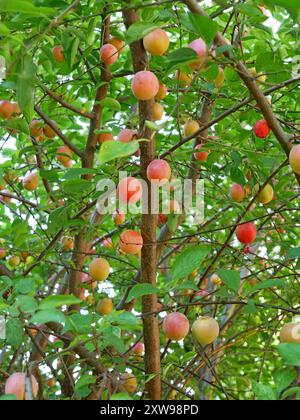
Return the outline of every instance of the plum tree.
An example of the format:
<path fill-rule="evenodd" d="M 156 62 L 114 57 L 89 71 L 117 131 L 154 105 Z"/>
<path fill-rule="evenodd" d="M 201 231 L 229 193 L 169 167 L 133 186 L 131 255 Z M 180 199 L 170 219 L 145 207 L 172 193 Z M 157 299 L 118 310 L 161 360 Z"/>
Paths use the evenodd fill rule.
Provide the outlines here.
<path fill-rule="evenodd" d="M 236 230 L 236 235 L 238 240 L 242 243 L 248 245 L 252 244 L 255 240 L 257 235 L 257 230 L 255 224 L 251 222 L 249 222 L 238 226 Z"/>
<path fill-rule="evenodd" d="M 112 134 L 113 133 L 102 133 L 98 134 L 97 139 L 98 143 L 101 144 L 102 144 L 107 141 L 113 141 L 114 139 L 114 138 Z"/>
<path fill-rule="evenodd" d="M 153 72 L 144 70 L 146 71 L 141 71 L 135 74 L 132 80 L 132 91 L 135 97 L 141 101 L 145 101 L 153 99 L 159 91 L 159 82 L 157 78 Z"/>
<path fill-rule="evenodd" d="M 171 175 L 171 168 L 167 161 L 166 161 L 162 159 L 155 159 L 148 165 L 147 172 L 147 177 L 149 181 L 161 181 L 166 182 L 170 179 Z"/>
<path fill-rule="evenodd" d="M 39 181 L 39 177 L 37 173 L 31 172 L 32 173 L 28 173 L 24 178 L 22 182 L 23 183 L 23 187 L 28 191 L 34 191 L 37 189 Z"/>
<path fill-rule="evenodd" d="M 50 125 L 46 124 L 45 124 L 43 128 L 43 132 L 46 137 L 50 139 L 52 139 L 56 137 L 56 133 Z"/>
<path fill-rule="evenodd" d="M 101 47 L 100 52 L 100 57 L 101 61 L 105 63 L 107 65 L 111 65 L 115 63 L 117 61 L 118 57 L 118 50 L 114 45 L 110 44 L 105 44 Z"/>
<path fill-rule="evenodd" d="M 280 332 L 280 341 L 283 343 L 293 343 L 300 344 L 300 323 L 286 323 L 282 328 Z"/>
<path fill-rule="evenodd" d="M 143 246 L 143 239 L 140 233 L 134 230 L 125 230 L 120 236 L 119 246 L 122 251 L 126 254 L 130 254 L 134 255 L 138 254 L 141 250 Z"/>
<path fill-rule="evenodd" d="M 217 321 L 210 317 L 199 317 L 193 324 L 191 329 L 193 336 L 198 343 L 202 345 L 208 345 L 214 342 L 218 338 L 220 331 L 219 325 Z"/>
<path fill-rule="evenodd" d="M 24 373 L 16 372 L 9 376 L 5 384 L 5 395 L 14 395 L 17 400 L 29 400 L 29 394 L 26 390 L 26 374 Z M 38 391 L 38 384 L 35 377 L 31 374 L 31 390 L 28 392 L 32 392 L 34 399 L 37 395 Z"/>
<path fill-rule="evenodd" d="M 112 299 L 108 298 L 104 298 L 100 300 L 99 301 L 97 304 L 97 312 L 101 315 L 107 315 L 113 311 L 113 303 Z"/>
<path fill-rule="evenodd" d="M 230 196 L 233 201 L 238 202 L 242 202 L 244 199 L 246 195 L 246 192 L 244 187 L 239 184 L 235 183 L 234 183 L 231 188 L 230 191 Z"/>
<path fill-rule="evenodd" d="M 271 130 L 266 120 L 260 120 L 256 122 L 253 129 L 255 135 L 260 138 L 263 139 L 265 139 L 269 134 Z"/>
<path fill-rule="evenodd" d="M 111 37 L 109 41 L 109 44 L 111 44 L 117 49 L 118 55 L 122 54 L 124 52 L 125 48 L 125 42 L 123 40 L 116 37 Z"/>
<path fill-rule="evenodd" d="M 64 50 L 62 45 L 56 45 L 52 50 L 53 58 L 54 56 L 55 61 L 59 63 L 63 63 L 65 61 Z"/>
<path fill-rule="evenodd" d="M 63 251 L 68 252 L 72 251 L 74 248 L 74 242 L 73 238 L 66 236 L 61 239 L 61 243 L 63 248 Z"/>
<path fill-rule="evenodd" d="M 117 194 L 119 199 L 124 203 L 134 204 L 136 203 L 141 199 L 142 195 L 142 186 L 141 182 L 137 179 L 133 177 L 126 177 L 128 178 L 124 178 L 119 182 L 117 190 Z"/>
<path fill-rule="evenodd" d="M 144 47 L 148 52 L 154 56 L 160 56 L 164 55 L 167 51 L 169 47 L 169 43 L 170 43 L 168 34 L 163 30 L 159 28 L 158 28 L 146 35 L 143 40 Z"/>
<path fill-rule="evenodd" d="M 92 260 L 89 266 L 89 273 L 93 280 L 95 280 L 101 282 L 107 279 L 110 273 L 110 266 L 107 260 L 103 258 L 97 258 L 93 260 Z"/>
<path fill-rule="evenodd" d="M 300 175 L 300 144 L 293 147 L 290 152 L 289 158 L 290 164 L 292 168 L 295 173 Z"/>
<path fill-rule="evenodd" d="M 163 325 L 163 330 L 167 338 L 173 341 L 179 341 L 185 338 L 187 335 L 189 331 L 189 322 L 186 316 L 183 314 L 179 312 L 174 312 L 169 314 L 164 318 Z"/>
<path fill-rule="evenodd" d="M 44 134 L 44 123 L 40 120 L 34 119 L 30 124 L 29 129 L 30 127 L 30 135 L 37 141 L 39 141 L 43 140 Z"/>
<path fill-rule="evenodd" d="M 11 256 L 8 260 L 8 264 L 13 268 L 15 268 L 19 266 L 21 261 L 20 262 L 20 257 L 16 255 Z"/>

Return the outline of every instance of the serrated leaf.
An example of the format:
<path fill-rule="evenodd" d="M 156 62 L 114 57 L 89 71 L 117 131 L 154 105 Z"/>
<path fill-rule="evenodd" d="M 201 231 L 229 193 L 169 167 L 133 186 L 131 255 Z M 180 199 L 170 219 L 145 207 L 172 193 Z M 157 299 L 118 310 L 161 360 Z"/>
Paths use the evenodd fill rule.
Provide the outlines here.
<path fill-rule="evenodd" d="M 239 272 L 231 270 L 218 270 L 217 273 L 223 282 L 228 288 L 236 293 L 237 293 L 240 287 L 241 281 L 241 277 Z"/>
<path fill-rule="evenodd" d="M 102 144 L 98 157 L 99 163 L 104 164 L 116 159 L 117 159 L 133 155 L 139 148 L 139 142 L 135 140 L 128 143 L 124 143 L 117 141 L 107 141 Z"/>
<path fill-rule="evenodd" d="M 253 382 L 253 390 L 255 394 L 259 400 L 276 400 L 276 395 L 275 391 L 271 386 L 258 383 L 254 381 Z"/>
<path fill-rule="evenodd" d="M 280 393 L 289 386 L 290 386 L 292 382 L 296 379 L 297 376 L 296 371 L 294 368 L 290 367 L 291 368 L 283 368 L 276 372 L 274 375 L 275 384 L 276 384 L 277 393 Z"/>
<path fill-rule="evenodd" d="M 136 299 L 142 296 L 154 294 L 158 293 L 158 288 L 150 284 L 144 283 L 142 284 L 137 284 L 131 289 L 127 298 L 126 302 L 130 302 L 131 300 Z"/>
<path fill-rule="evenodd" d="M 9 344 L 16 349 L 22 344 L 23 336 L 23 327 L 21 321 L 18 319 L 11 319 L 7 321 L 6 326 L 6 340 L 8 344 Z"/>
<path fill-rule="evenodd" d="M 194 270 L 199 269 L 204 258 L 208 255 L 210 251 L 210 247 L 205 245 L 200 245 L 196 246 L 190 247 L 181 253 L 176 259 L 172 269 L 172 281 L 176 281 L 186 277 L 191 274 Z"/>

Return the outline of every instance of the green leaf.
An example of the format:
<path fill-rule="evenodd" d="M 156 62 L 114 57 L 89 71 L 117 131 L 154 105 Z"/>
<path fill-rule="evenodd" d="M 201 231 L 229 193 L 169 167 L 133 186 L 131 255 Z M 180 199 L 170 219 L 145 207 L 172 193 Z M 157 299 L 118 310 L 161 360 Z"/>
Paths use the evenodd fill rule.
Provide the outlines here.
<path fill-rule="evenodd" d="M 49 322 L 53 322 L 64 323 L 65 321 L 65 317 L 63 313 L 55 309 L 48 309 L 44 310 L 41 310 L 36 313 L 31 319 L 30 321 L 35 324 L 43 324 Z"/>
<path fill-rule="evenodd" d="M 13 318 L 13 319 L 8 320 L 6 324 L 6 340 L 8 344 L 9 344 L 16 349 L 22 344 L 23 336 L 23 327 L 21 321 L 17 319 Z"/>
<path fill-rule="evenodd" d="M 25 296 L 19 295 L 17 298 L 14 306 L 15 306 L 24 314 L 28 314 L 33 313 L 37 310 L 38 306 L 37 302 L 36 301 L 33 297 L 29 296 Z"/>
<path fill-rule="evenodd" d="M 25 133 L 23 134 L 30 135 L 28 123 L 23 119 L 17 118 L 19 119 L 13 119 L 8 121 L 7 124 L 7 128 L 10 129 L 15 130 L 20 133 Z"/>
<path fill-rule="evenodd" d="M 107 141 L 102 144 L 98 157 L 99 163 L 104 164 L 113 160 L 133 155 L 139 148 L 139 142 L 135 140 L 128 143 L 124 143 L 117 141 Z"/>
<path fill-rule="evenodd" d="M 22 112 L 28 123 L 32 121 L 34 113 L 34 81 L 36 73 L 36 67 L 32 60 L 32 57 L 26 56 L 21 60 L 21 67 L 18 73 L 17 88 L 17 101 L 20 107 Z"/>
<path fill-rule="evenodd" d="M 119 111 L 121 110 L 121 106 L 119 102 L 116 99 L 107 97 L 98 102 L 100 104 L 102 108 L 107 108 L 114 111 Z"/>
<path fill-rule="evenodd" d="M 158 289 L 154 286 L 150 284 L 144 283 L 142 284 L 137 284 L 131 289 L 127 298 L 126 302 L 130 302 L 132 299 L 136 299 L 142 296 L 147 295 L 156 294 L 158 293 Z"/>
<path fill-rule="evenodd" d="M 38 308 L 42 310 L 56 308 L 61 307 L 65 305 L 69 306 L 70 305 L 77 304 L 81 302 L 81 300 L 72 295 L 57 295 L 53 296 L 50 296 L 46 297 L 40 304 Z"/>
<path fill-rule="evenodd" d="M 79 38 L 75 38 L 72 44 L 70 58 L 70 66 L 72 69 L 75 63 L 76 58 L 78 51 L 80 41 Z"/>
<path fill-rule="evenodd" d="M 283 280 L 275 279 L 271 280 L 267 280 L 263 282 L 258 284 L 251 289 L 251 293 L 255 292 L 253 291 L 261 290 L 274 287 L 284 287 L 286 286 L 286 282 Z"/>
<path fill-rule="evenodd" d="M 15 291 L 16 289 L 19 293 L 26 294 L 35 291 L 35 280 L 32 278 L 25 279 L 27 278 L 23 279 L 21 279 L 16 281 L 15 286 Z"/>
<path fill-rule="evenodd" d="M 194 50 L 190 48 L 185 47 L 174 51 L 169 54 L 166 58 L 166 60 L 167 72 L 171 72 L 175 69 L 179 68 L 184 65 L 191 63 L 197 59 L 197 55 L 195 51 Z"/>
<path fill-rule="evenodd" d="M 210 251 L 210 247 L 205 245 L 199 245 L 197 246 L 189 247 L 179 255 L 176 259 L 172 269 L 172 281 L 176 281 L 186 277 L 192 273 L 195 270 L 200 268 L 202 261 L 208 255 Z"/>
<path fill-rule="evenodd" d="M 279 345 L 278 346 L 278 350 L 280 354 L 288 365 L 292 365 L 295 366 L 300 367 L 300 346 L 299 344 L 287 343 L 283 343 Z"/>
<path fill-rule="evenodd" d="M 16 396 L 11 394 L 6 394 L 8 395 L 4 395 L 0 396 L 0 400 L 17 400 Z"/>
<path fill-rule="evenodd" d="M 285 399 L 291 396 L 296 395 L 297 400 L 299 400 L 300 398 L 300 387 L 293 387 L 289 389 L 284 392 L 282 396 L 282 399 Z"/>
<path fill-rule="evenodd" d="M 218 270 L 217 273 L 226 286 L 231 290 L 237 293 L 240 287 L 241 281 L 241 277 L 239 272 L 231 270 Z"/>
<path fill-rule="evenodd" d="M 276 400 L 276 393 L 274 389 L 270 386 L 261 384 L 254 381 L 253 382 L 253 390 L 255 394 L 259 400 Z"/>
<path fill-rule="evenodd" d="M 95 173 L 95 169 L 83 168 L 71 168 L 65 172 L 63 176 L 65 180 L 68 180 L 80 177 L 82 175 L 93 174 Z"/>
<path fill-rule="evenodd" d="M 300 258 L 300 247 L 296 247 L 298 248 L 293 248 L 289 249 L 288 253 L 286 258 L 289 259 L 296 259 Z"/>
<path fill-rule="evenodd" d="M 83 179 L 78 178 L 80 179 L 75 179 L 64 181 L 66 182 L 61 183 L 61 187 L 63 191 L 67 194 L 74 194 L 78 195 L 81 194 L 81 195 L 86 193 L 91 189 L 92 185 L 90 181 Z"/>
<path fill-rule="evenodd" d="M 130 394 L 124 393 L 116 393 L 111 396 L 110 400 L 116 400 L 120 401 L 121 400 L 132 400 L 132 398 L 128 395 Z"/>
<path fill-rule="evenodd" d="M 31 1 L 21 0 L 10 0 L 12 1 L 4 0 L 0 0 L 0 12 L 11 13 L 15 13 L 28 14 L 35 17 L 44 17 L 47 15 L 53 15 L 57 12 L 54 8 L 40 7 L 36 7 Z"/>
<path fill-rule="evenodd" d="M 285 9 L 294 16 L 296 17 L 299 15 L 300 9 L 300 5 L 298 0 L 266 0 L 263 2 L 267 5 L 272 6 L 279 6 Z"/>
<path fill-rule="evenodd" d="M 290 386 L 292 382 L 296 379 L 297 375 L 296 371 L 293 367 L 289 367 L 287 368 L 283 368 L 278 371 L 274 374 L 274 378 L 276 386 L 277 392 L 279 394 L 285 389 L 289 386 Z"/>
<path fill-rule="evenodd" d="M 158 24 L 149 23 L 143 22 L 136 22 L 129 27 L 126 33 L 125 40 L 126 43 L 130 44 L 143 38 L 151 32 L 156 29 L 160 27 Z"/>
<path fill-rule="evenodd" d="M 188 15 L 188 20 L 183 18 L 183 23 L 187 28 L 187 29 L 192 31 L 200 37 L 202 37 L 208 44 L 212 43 L 219 29 L 217 23 L 210 18 L 206 16 L 199 16 L 198 14 L 190 13 Z"/>
<path fill-rule="evenodd" d="M 0 22 L 0 35 L 2 36 L 6 36 L 10 34 L 10 30 L 7 27 L 3 22 Z"/>

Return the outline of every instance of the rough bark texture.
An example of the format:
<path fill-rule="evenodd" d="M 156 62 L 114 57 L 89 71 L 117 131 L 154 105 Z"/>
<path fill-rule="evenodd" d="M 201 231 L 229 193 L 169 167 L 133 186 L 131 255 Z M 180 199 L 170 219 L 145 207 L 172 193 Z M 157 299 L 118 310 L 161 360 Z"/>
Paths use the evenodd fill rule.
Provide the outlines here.
<path fill-rule="evenodd" d="M 156 374 L 154 378 L 146 383 L 146 397 L 152 400 L 159 400 L 161 396 L 160 357 L 160 347 L 158 319 L 154 314 L 143 318 L 143 327 L 145 350 L 145 371 L 146 375 L 151 375 Z M 144 242 L 141 258 L 141 282 L 156 285 L 156 237 L 157 215 L 152 215 L 149 207 L 148 214 L 143 214 L 141 231 Z M 153 138 L 151 142 L 141 142 L 141 169 L 142 177 L 148 184 L 148 205 L 151 206 L 151 189 L 147 179 L 146 172 L 148 166 L 155 156 L 155 144 Z M 139 136 L 143 138 L 152 138 L 152 133 L 150 129 L 145 126 L 145 120 L 152 120 L 152 112 L 154 100 L 148 101 L 139 101 L 139 108 L 140 130 Z M 148 60 L 146 51 L 144 49 L 142 41 L 132 43 L 131 49 L 134 71 L 137 72 L 147 68 Z M 142 313 L 154 313 L 157 309 L 157 295 L 148 295 L 143 297 L 142 302 Z M 127 28 L 139 19 L 138 13 L 133 10 L 128 10 L 124 12 L 124 21 Z"/>

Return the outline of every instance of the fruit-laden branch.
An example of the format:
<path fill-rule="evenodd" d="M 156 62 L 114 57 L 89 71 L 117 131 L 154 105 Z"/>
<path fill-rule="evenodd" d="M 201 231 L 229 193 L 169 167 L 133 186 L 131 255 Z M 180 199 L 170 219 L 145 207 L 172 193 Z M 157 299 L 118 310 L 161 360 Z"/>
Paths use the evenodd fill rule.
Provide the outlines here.
<path fill-rule="evenodd" d="M 62 97 L 49 89 L 41 83 L 39 85 L 41 88 L 46 94 L 65 108 L 83 117 L 88 119 L 92 119 L 93 117 L 92 113 L 87 113 L 82 111 L 71 104 L 62 99 Z"/>
<path fill-rule="evenodd" d="M 235 64 L 235 68 L 239 76 L 244 82 L 256 101 L 269 126 L 286 154 L 288 158 L 292 147 L 289 138 L 283 130 L 278 120 L 274 114 L 271 106 L 268 100 L 247 68 L 241 60 Z M 208 16 L 200 6 L 196 0 L 182 0 L 188 7 L 190 11 L 201 16 Z M 221 33 L 218 32 L 214 41 L 217 46 L 227 46 L 228 43 Z M 226 51 L 223 53 L 228 59 L 232 59 L 230 52 Z M 300 175 L 295 173 L 295 176 L 299 185 L 300 185 Z"/>
<path fill-rule="evenodd" d="M 150 141 L 141 143 L 141 169 L 142 177 L 148 185 L 148 214 L 143 214 L 141 231 L 144 241 L 147 245 L 142 248 L 141 263 L 141 282 L 156 285 L 156 237 L 157 215 L 151 214 L 151 186 L 147 178 L 147 168 L 153 160 L 155 156 L 155 145 L 152 131 L 146 127 L 145 122 L 153 119 L 152 113 L 154 101 L 153 99 L 148 101 L 139 101 L 139 119 L 140 127 L 139 136 L 142 138 L 152 139 Z M 146 382 L 146 386 L 147 398 L 158 401 L 161 397 L 160 358 L 160 338 L 158 320 L 155 315 L 151 315 L 143 319 L 143 332 L 145 348 L 145 371 L 146 375 L 155 375 L 151 380 Z M 148 57 L 141 40 L 130 45 L 134 71 L 137 72 L 145 70 L 148 65 Z M 157 295 L 153 294 L 142 297 L 142 312 L 144 313 L 156 311 L 157 306 Z M 139 20 L 139 13 L 133 10 L 125 10 L 123 14 L 126 29 Z"/>
<path fill-rule="evenodd" d="M 37 113 L 44 121 L 51 128 L 64 143 L 67 147 L 71 149 L 77 156 L 82 157 L 82 151 L 78 148 L 63 134 L 59 128 L 47 115 L 43 113 L 39 106 L 36 105 L 34 108 Z"/>

